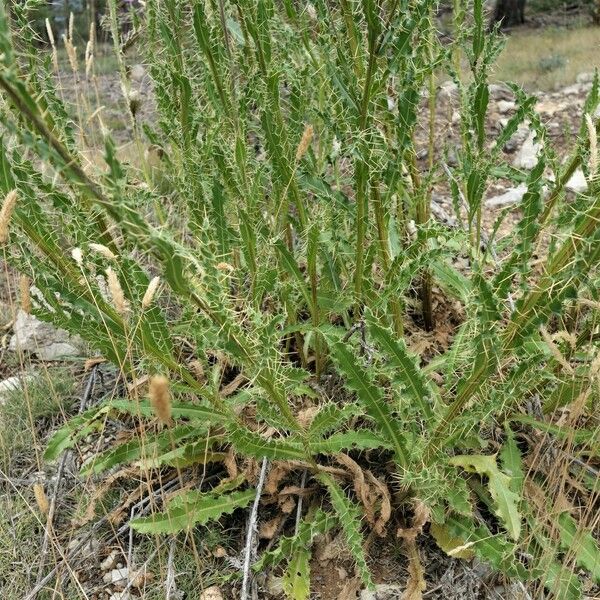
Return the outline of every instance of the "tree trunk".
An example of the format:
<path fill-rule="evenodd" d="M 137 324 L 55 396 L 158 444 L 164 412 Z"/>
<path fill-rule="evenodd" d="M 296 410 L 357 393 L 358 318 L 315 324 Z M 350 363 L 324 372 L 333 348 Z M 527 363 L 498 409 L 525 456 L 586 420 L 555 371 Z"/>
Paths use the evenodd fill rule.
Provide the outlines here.
<path fill-rule="evenodd" d="M 500 23 L 502 27 L 508 27 L 523 24 L 525 21 L 524 16 L 524 12 L 526 0 L 496 0 L 495 8 L 493 18 L 493 23 Z"/>

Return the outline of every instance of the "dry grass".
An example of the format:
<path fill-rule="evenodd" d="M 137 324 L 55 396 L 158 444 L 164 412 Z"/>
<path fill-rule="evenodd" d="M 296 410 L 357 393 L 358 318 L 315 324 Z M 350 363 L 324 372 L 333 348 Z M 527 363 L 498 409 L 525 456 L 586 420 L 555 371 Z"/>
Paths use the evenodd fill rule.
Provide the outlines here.
<path fill-rule="evenodd" d="M 507 40 L 507 44 L 495 68 L 495 78 L 499 80 L 514 80 L 530 90 L 552 91 L 574 83 L 578 74 L 582 72 L 591 72 L 600 66 L 600 27 L 586 27 L 577 29 L 550 28 L 541 30 L 514 31 Z"/>

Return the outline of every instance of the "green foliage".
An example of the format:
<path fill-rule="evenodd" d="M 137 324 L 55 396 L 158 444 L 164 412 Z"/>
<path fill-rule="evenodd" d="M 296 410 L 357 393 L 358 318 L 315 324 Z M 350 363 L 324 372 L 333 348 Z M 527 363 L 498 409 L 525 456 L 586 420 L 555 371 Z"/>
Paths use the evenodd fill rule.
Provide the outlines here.
<path fill-rule="evenodd" d="M 527 502 L 520 433 L 528 428 L 585 446 L 585 457 L 598 457 L 594 425 L 558 425 L 549 416 L 554 409 L 577 403 L 581 411 L 597 386 L 597 310 L 600 183 L 589 172 L 593 150 L 586 125 L 563 168 L 534 109 L 537 100 L 512 84 L 517 109 L 498 134 L 489 135 L 491 95 L 488 79 L 503 43 L 487 29 L 481 0 L 455 3 L 456 39 L 442 43 L 434 29 L 434 0 L 400 0 L 382 6 L 372 1 L 317 2 L 308 6 L 262 0 L 223 1 L 149 0 L 139 30 L 139 45 L 149 69 L 157 111 L 155 126 L 137 121 L 115 3 L 110 3 L 116 57 L 135 146 L 158 154 L 159 168 L 141 153 L 127 162 L 104 127 L 94 130 L 97 116 L 71 115 L 57 92 L 51 64 L 32 49 L 25 8 L 12 25 L 0 6 L 0 194 L 19 194 L 8 224 L 7 260 L 34 281 L 33 314 L 77 334 L 117 366 L 135 389 L 145 375 L 167 374 L 171 382 L 170 423 L 157 423 L 153 402 L 136 397 L 112 400 L 78 415 L 50 438 L 45 456 L 50 461 L 102 428 L 107 419 L 122 419 L 135 433 L 94 457 L 82 470 L 93 475 L 127 464 L 146 471 L 210 465 L 222 483 L 210 491 L 191 491 L 166 504 L 163 512 L 135 520 L 131 526 L 142 533 L 178 533 L 247 507 L 256 493 L 243 474 L 230 480 L 224 475 L 234 459 L 265 459 L 305 473 L 322 492 L 298 524 L 298 542 L 286 536 L 256 564 L 270 566 L 286 561 L 283 583 L 289 598 L 309 598 L 309 547 L 317 535 L 340 526 L 362 579 L 372 582 L 362 541 L 367 526 L 377 527 L 374 511 L 397 510 L 414 497 L 428 505 L 445 548 L 468 550 L 512 578 L 560 586 L 570 598 L 580 590 L 562 549 L 571 548 L 580 567 L 598 578 L 598 550 L 586 528 L 564 513 L 549 519 L 561 538 L 561 552 L 552 547 L 552 527 Z M 485 232 L 486 191 L 499 180 L 527 184 L 519 224 L 496 246 L 500 218 L 489 241 Z M 456 82 L 460 119 L 453 166 L 446 165 L 436 134 L 436 80 L 443 72 Z M 535 167 L 525 173 L 506 164 L 502 149 L 525 123 L 543 144 Z M 452 198 L 460 227 L 450 228 L 429 218 L 432 192 L 440 188 Z M 588 176 L 589 191 L 566 205 L 563 190 L 572 172 L 580 166 Z M 411 352 L 420 339 L 430 340 L 437 356 Z M 429 125 L 428 160 L 420 160 L 422 125 Z M 82 131 L 87 123 L 103 143 L 91 147 Z M 355 485 L 351 492 L 333 462 L 344 464 Z M 593 115 L 599 102 L 596 84 L 584 106 Z M 464 56 L 471 72 L 464 80 L 458 70 Z M 540 335 L 540 325 L 557 335 L 552 343 Z M 539 401 L 543 414 L 523 414 Z M 420 99 L 427 90 L 429 112 L 421 110 Z M 523 552 L 532 557 L 529 570 L 519 560 Z M 432 310 L 434 289 L 442 315 Z M 553 241 L 540 249 L 544 235 Z"/>

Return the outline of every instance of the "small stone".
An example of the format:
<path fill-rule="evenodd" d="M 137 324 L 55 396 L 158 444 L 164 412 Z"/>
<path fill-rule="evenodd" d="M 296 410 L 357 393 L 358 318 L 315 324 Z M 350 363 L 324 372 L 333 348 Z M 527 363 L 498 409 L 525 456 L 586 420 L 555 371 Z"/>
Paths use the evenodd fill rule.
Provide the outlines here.
<path fill-rule="evenodd" d="M 213 586 L 206 589 L 200 596 L 200 600 L 223 600 L 223 596 L 219 587 L 217 586 Z"/>
<path fill-rule="evenodd" d="M 490 96 L 496 99 L 500 99 L 509 100 L 513 97 L 513 93 L 511 89 L 507 85 L 503 84 L 489 84 L 488 88 Z"/>
<path fill-rule="evenodd" d="M 576 77 L 576 82 L 580 84 L 593 82 L 594 78 L 594 73 L 592 72 L 581 72 L 583 73 L 579 73 Z"/>
<path fill-rule="evenodd" d="M 457 95 L 458 91 L 458 85 L 453 81 L 449 80 L 444 82 L 440 85 L 439 93 L 438 94 L 440 98 L 449 98 Z"/>
<path fill-rule="evenodd" d="M 502 194 L 490 198 L 485 202 L 486 206 L 494 207 L 497 206 L 502 206 L 519 203 L 522 199 L 527 190 L 527 184 L 521 184 L 518 186 L 507 190 Z"/>
<path fill-rule="evenodd" d="M 535 141 L 535 132 L 530 132 L 516 156 L 514 161 L 514 165 L 519 168 L 527 169 L 531 169 L 537 164 L 537 156 L 541 148 L 540 144 Z"/>
<path fill-rule="evenodd" d="M 138 64 L 133 65 L 130 71 L 130 77 L 132 81 L 139 82 L 144 78 L 146 74 L 146 70 L 143 65 L 138 63 Z"/>
<path fill-rule="evenodd" d="M 360 600 L 399 600 L 403 595 L 404 590 L 400 585 L 380 584 L 376 584 L 374 590 L 361 590 Z"/>
<path fill-rule="evenodd" d="M 35 379 L 31 376 L 24 376 L 20 375 L 8 378 L 4 380 L 0 381 L 0 404 L 7 400 L 11 394 L 20 390 L 29 383 Z"/>
<path fill-rule="evenodd" d="M 100 566 L 101 570 L 106 571 L 112 570 L 114 568 L 115 564 L 118 554 L 118 550 L 113 550 L 106 559 L 102 562 Z"/>
<path fill-rule="evenodd" d="M 588 185 L 584 174 L 581 169 L 577 169 L 573 174 L 565 186 L 567 190 L 577 193 L 581 193 L 587 191 Z"/>
<path fill-rule="evenodd" d="M 113 569 L 103 577 L 103 581 L 106 583 L 115 585 L 118 588 L 123 588 L 127 585 L 129 572 L 127 568 L 122 568 L 120 569 Z"/>
<path fill-rule="evenodd" d="M 503 100 L 499 100 L 497 104 L 497 108 L 499 113 L 502 114 L 507 114 L 515 110 L 516 106 L 515 102 L 511 101 Z"/>

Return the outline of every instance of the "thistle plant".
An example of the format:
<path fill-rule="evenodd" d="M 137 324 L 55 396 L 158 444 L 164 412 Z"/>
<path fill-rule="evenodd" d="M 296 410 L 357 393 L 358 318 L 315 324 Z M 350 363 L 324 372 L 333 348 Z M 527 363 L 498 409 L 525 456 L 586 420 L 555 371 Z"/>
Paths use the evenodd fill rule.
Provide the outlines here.
<path fill-rule="evenodd" d="M 597 293 L 600 208 L 597 147 L 598 80 L 587 98 L 579 141 L 565 167 L 560 165 L 530 95 L 511 84 L 518 108 L 496 136 L 488 134 L 489 74 L 503 43 L 487 29 L 482 0 L 454 0 L 456 39 L 443 46 L 435 29 L 435 0 L 347 0 L 299 4 L 286 0 L 147 0 L 136 41 L 150 72 L 158 115 L 155 123 L 139 123 L 130 103 L 131 88 L 114 0 L 109 15 L 121 82 L 136 144 L 160 150 L 159 180 L 148 164 L 126 165 L 102 123 L 103 165 L 85 163 L 85 138 L 76 131 L 86 125 L 63 105 L 51 74 L 54 58 L 32 51 L 33 37 L 28 25 L 35 2 L 0 13 L 1 162 L 0 191 L 5 198 L 0 229 L 5 258 L 32 280 L 39 293 L 30 299 L 33 314 L 81 336 L 131 382 L 151 375 L 149 396 L 112 399 L 74 418 L 51 438 L 45 455 L 50 461 L 111 418 L 142 424 L 127 442 L 101 452 L 82 469 L 89 476 L 130 462 L 147 475 L 157 469 L 214 469 L 220 480 L 214 487 L 181 492 L 156 513 L 130 523 L 140 533 L 174 533 L 208 523 L 249 505 L 257 493 L 249 473 L 233 474 L 232 460 L 270 460 L 272 467 L 303 472 L 324 492 L 322 499 L 300 504 L 295 536 L 284 535 L 253 567 L 258 570 L 284 565 L 284 592 L 293 599 L 308 598 L 310 546 L 316 535 L 340 527 L 366 586 L 372 583 L 362 540 L 368 530 L 382 536 L 393 527 L 413 542 L 429 518 L 430 532 L 444 550 L 458 556 L 477 556 L 521 582 L 538 582 L 561 599 L 582 595 L 576 564 L 600 581 L 599 553 L 587 522 L 574 511 L 552 507 L 554 479 L 527 461 L 526 431 L 546 433 L 563 452 L 598 460 L 598 428 L 591 411 L 597 403 Z M 501 245 L 484 234 L 486 190 L 499 178 L 527 184 L 519 222 Z M 456 82 L 460 108 L 460 139 L 455 167 L 446 166 L 436 140 L 436 83 L 443 74 Z M 462 316 L 447 345 L 435 357 L 419 357 L 410 350 L 410 333 L 437 329 L 433 294 L 443 302 L 460 306 Z M 520 171 L 506 164 L 502 149 L 525 122 L 543 144 L 532 171 Z M 432 190 L 444 185 L 454 202 L 458 228 L 431 219 Z M 590 189 L 570 204 L 565 201 L 565 182 L 580 165 L 586 173 Z M 554 411 L 579 406 L 581 419 L 557 424 Z M 597 500 L 597 480 L 581 475 L 580 488 Z M 419 160 L 419 127 L 426 126 L 428 159 Z M 536 263 L 540 239 L 553 240 Z M 461 253 L 468 257 L 468 269 L 457 267 Z M 470 72 L 460 73 L 462 56 Z"/>

